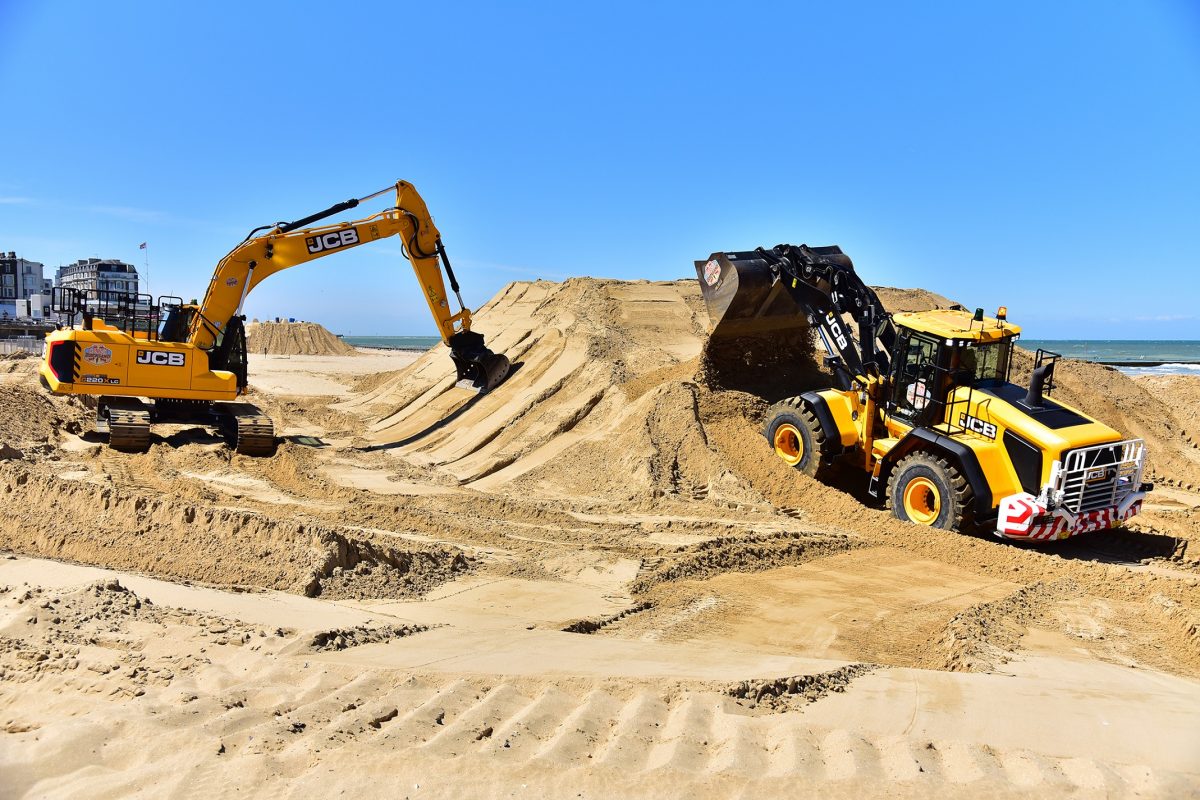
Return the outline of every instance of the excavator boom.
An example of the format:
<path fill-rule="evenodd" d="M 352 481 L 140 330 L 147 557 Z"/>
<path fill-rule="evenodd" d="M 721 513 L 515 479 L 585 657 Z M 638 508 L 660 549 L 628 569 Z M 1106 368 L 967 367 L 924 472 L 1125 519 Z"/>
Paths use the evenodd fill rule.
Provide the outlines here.
<path fill-rule="evenodd" d="M 239 314 L 248 294 L 267 277 L 287 268 L 393 236 L 400 237 L 444 344 L 450 348 L 460 386 L 482 392 L 490 391 L 507 377 L 510 366 L 507 358 L 488 350 L 481 335 L 471 330 L 471 312 L 464 304 L 439 232 L 425 203 L 411 183 L 400 181 L 393 186 L 362 198 L 349 200 L 299 220 L 257 229 L 219 262 L 203 300 L 191 318 L 187 341 L 206 351 L 214 346 L 231 319 Z M 364 219 L 315 227 L 304 227 L 355 207 L 362 203 L 395 189 L 395 206 Z M 442 273 L 444 268 L 460 310 L 452 313 Z"/>

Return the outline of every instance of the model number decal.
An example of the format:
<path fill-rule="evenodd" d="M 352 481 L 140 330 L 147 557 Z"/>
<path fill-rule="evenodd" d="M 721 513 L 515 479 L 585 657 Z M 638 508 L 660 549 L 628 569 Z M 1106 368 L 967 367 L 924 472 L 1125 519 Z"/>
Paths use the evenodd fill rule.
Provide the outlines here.
<path fill-rule="evenodd" d="M 181 367 L 185 365 L 186 355 L 181 352 L 138 350 L 136 360 L 137 364 L 149 365 Z"/>
<path fill-rule="evenodd" d="M 986 422 L 976 417 L 963 413 L 959 417 L 960 425 L 970 431 L 990 439 L 995 439 L 997 435 L 997 426 L 992 423 Z"/>
<path fill-rule="evenodd" d="M 338 231 L 307 237 L 305 240 L 308 252 L 313 254 L 351 245 L 359 244 L 360 240 L 356 229 L 352 227 Z"/>

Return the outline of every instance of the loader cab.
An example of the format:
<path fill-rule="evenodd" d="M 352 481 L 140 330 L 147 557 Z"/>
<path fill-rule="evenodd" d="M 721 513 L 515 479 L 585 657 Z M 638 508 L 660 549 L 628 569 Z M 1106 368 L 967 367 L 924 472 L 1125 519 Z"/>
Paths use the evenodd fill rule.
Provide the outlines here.
<path fill-rule="evenodd" d="M 887 403 L 888 414 L 910 426 L 931 426 L 943 422 L 949 395 L 960 386 L 989 388 L 1008 381 L 1012 343 L 1019 335 L 1019 327 L 1007 325 L 1002 315 L 995 318 L 984 317 L 981 310 L 971 313 L 962 309 L 941 309 L 932 311 L 895 314 L 893 318 L 899 330 L 893 355 L 893 380 Z"/>

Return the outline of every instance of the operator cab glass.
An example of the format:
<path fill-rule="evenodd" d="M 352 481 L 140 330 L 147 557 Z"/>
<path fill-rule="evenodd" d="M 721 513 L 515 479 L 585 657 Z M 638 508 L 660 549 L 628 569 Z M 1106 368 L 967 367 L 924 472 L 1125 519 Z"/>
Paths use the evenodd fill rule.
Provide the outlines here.
<path fill-rule="evenodd" d="M 902 330 L 897 342 L 895 357 L 896 374 L 891 401 L 893 415 L 914 424 L 924 422 L 935 406 L 941 406 L 948 388 L 940 378 L 945 374 L 943 341 L 927 334 L 909 330 Z"/>
<path fill-rule="evenodd" d="M 989 342 L 970 342 L 958 349 L 959 368 L 970 371 L 972 376 L 971 385 L 993 386 L 1007 382 L 1012 345 L 1012 338 Z"/>

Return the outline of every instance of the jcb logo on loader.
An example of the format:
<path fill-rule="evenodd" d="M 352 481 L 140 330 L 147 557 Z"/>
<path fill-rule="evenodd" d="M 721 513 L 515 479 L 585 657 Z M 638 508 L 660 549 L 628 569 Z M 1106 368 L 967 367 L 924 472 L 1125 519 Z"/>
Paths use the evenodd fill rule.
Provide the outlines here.
<path fill-rule="evenodd" d="M 181 352 L 153 351 L 147 350 L 138 350 L 136 360 L 138 364 L 148 365 L 181 367 L 185 365 L 186 355 Z"/>
<path fill-rule="evenodd" d="M 305 240 L 308 252 L 312 254 L 361 243 L 356 228 L 351 227 L 339 231 L 335 231 L 315 236 L 307 237 Z"/>
<path fill-rule="evenodd" d="M 995 424 L 984 421 L 976 417 L 963 413 L 959 417 L 960 424 L 968 430 L 990 439 L 995 439 L 997 434 L 997 428 Z"/>

